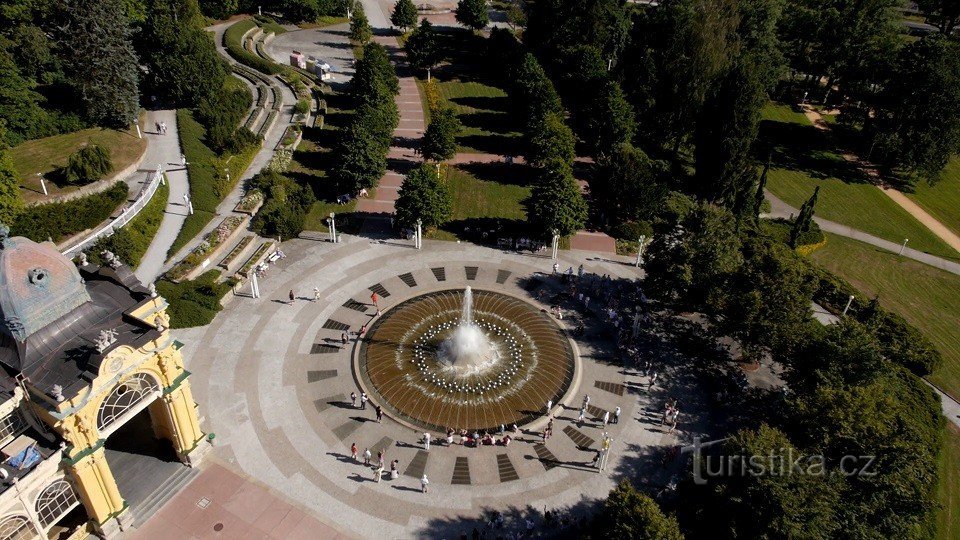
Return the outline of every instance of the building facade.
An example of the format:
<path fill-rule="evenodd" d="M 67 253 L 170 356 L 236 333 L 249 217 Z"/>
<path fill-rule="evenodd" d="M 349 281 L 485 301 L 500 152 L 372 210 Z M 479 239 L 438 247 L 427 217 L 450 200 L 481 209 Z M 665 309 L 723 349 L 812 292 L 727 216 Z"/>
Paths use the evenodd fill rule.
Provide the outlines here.
<path fill-rule="evenodd" d="M 116 474 L 138 475 L 139 471 L 120 471 L 108 461 L 107 446 L 126 433 L 118 431 L 134 418 L 148 415 L 153 438 L 165 440 L 183 465 L 196 466 L 209 448 L 209 441 L 200 428 L 198 411 L 180 352 L 181 344 L 170 337 L 166 300 L 141 284 L 128 268 L 107 252 L 104 265 L 87 264 L 84 257 L 75 265 L 49 244 L 39 244 L 23 238 L 8 238 L 5 227 L 0 228 L 0 439 L 0 540 L 57 537 L 71 532 L 84 536 L 88 530 L 106 538 L 127 526 L 134 516 L 117 483 Z"/>

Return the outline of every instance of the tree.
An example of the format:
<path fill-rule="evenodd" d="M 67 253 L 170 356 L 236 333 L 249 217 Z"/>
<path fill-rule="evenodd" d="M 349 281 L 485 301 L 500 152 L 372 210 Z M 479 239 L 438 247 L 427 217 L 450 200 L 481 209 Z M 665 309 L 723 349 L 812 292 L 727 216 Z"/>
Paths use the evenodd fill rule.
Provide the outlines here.
<path fill-rule="evenodd" d="M 455 12 L 456 21 L 465 26 L 477 30 L 481 30 L 489 24 L 489 15 L 487 9 L 486 0 L 459 0 Z"/>
<path fill-rule="evenodd" d="M 620 85 L 615 81 L 607 80 L 600 88 L 586 112 L 584 137 L 596 157 L 613 151 L 622 144 L 631 142 L 635 131 L 634 112 L 632 107 L 625 97 Z"/>
<path fill-rule="evenodd" d="M 960 23 L 960 4 L 954 0 L 917 0 L 916 2 L 921 11 L 927 16 L 927 19 L 937 26 L 943 35 L 952 35 L 954 31 Z"/>
<path fill-rule="evenodd" d="M 19 185 L 19 181 L 11 158 L 6 150 L 0 149 L 0 223 L 9 227 L 23 208 L 24 205 Z"/>
<path fill-rule="evenodd" d="M 537 52 L 541 58 L 556 58 L 561 49 L 583 45 L 594 47 L 600 51 L 605 61 L 617 62 L 626 43 L 630 26 L 629 15 L 624 3 L 619 0 L 588 0 L 580 2 L 571 2 L 563 0 L 538 0 L 529 4 L 527 28 L 524 33 L 524 41 Z"/>
<path fill-rule="evenodd" d="M 423 137 L 421 152 L 425 160 L 433 161 L 443 161 L 451 158 L 455 155 L 457 146 L 456 137 L 462 126 L 453 109 L 447 106 L 431 112 L 431 119 Z"/>
<path fill-rule="evenodd" d="M 65 62 L 80 92 L 87 118 L 98 124 L 119 127 L 127 126 L 137 117 L 139 109 L 138 60 L 130 40 L 131 32 L 130 23 L 121 0 L 67 0 L 66 11 L 67 22 L 63 30 L 64 42 L 62 49 L 67 55 Z"/>
<path fill-rule="evenodd" d="M 642 540 L 682 540 L 683 536 L 675 518 L 665 515 L 655 501 L 648 496 L 638 492 L 628 481 L 623 480 L 610 493 L 605 501 L 601 516 L 595 523 L 596 531 L 589 536 L 595 538 L 616 538 Z"/>
<path fill-rule="evenodd" d="M 525 138 L 527 142 L 526 158 L 528 163 L 535 166 L 542 166 L 551 162 L 562 162 L 568 167 L 572 166 L 575 156 L 575 139 L 572 131 L 565 123 L 562 115 L 557 113 L 550 113 L 545 115 L 541 121 L 528 125 L 525 130 Z"/>
<path fill-rule="evenodd" d="M 335 151 L 339 164 L 334 176 L 337 182 L 338 189 L 342 192 L 355 193 L 362 188 L 374 187 L 385 172 L 387 164 L 386 157 L 391 133 L 393 129 L 388 119 L 384 118 L 384 111 L 370 104 L 365 104 L 358 107 L 351 122 L 337 143 Z"/>
<path fill-rule="evenodd" d="M 417 22 L 418 14 L 416 7 L 412 0 L 398 0 L 391 15 L 391 23 L 392 25 L 405 30 L 415 26 Z"/>
<path fill-rule="evenodd" d="M 798 215 L 795 219 L 791 231 L 789 242 L 790 248 L 796 248 L 800 237 L 802 233 L 810 229 L 810 225 L 813 219 L 815 207 L 817 200 L 820 186 L 816 186 L 814 192 L 811 196 L 801 207 Z"/>
<path fill-rule="evenodd" d="M 767 182 L 770 165 L 770 159 L 769 156 L 764 166 L 758 182 L 754 196 L 753 209 L 753 215 L 756 220 L 759 220 L 765 198 L 765 189 Z"/>
<path fill-rule="evenodd" d="M 403 227 L 414 228 L 418 219 L 422 222 L 423 227 L 436 227 L 447 221 L 450 217 L 452 205 L 452 197 L 447 185 L 439 176 L 434 166 L 424 163 L 410 172 L 406 177 L 399 191 L 395 215 L 397 222 Z"/>
<path fill-rule="evenodd" d="M 239 4 L 238 0 L 200 0 L 200 8 L 203 14 L 212 18 L 220 20 L 227 19 L 239 11 Z"/>
<path fill-rule="evenodd" d="M 372 30 L 367 17 L 362 9 L 358 9 L 353 13 L 350 25 L 350 39 L 356 43 L 365 44 L 370 41 L 372 34 Z"/>
<path fill-rule="evenodd" d="M 514 71 L 510 74 L 515 96 L 512 96 L 525 124 L 529 126 L 543 121 L 548 113 L 562 113 L 563 109 L 560 99 L 552 83 L 543 68 L 534 56 L 526 52 Z"/>
<path fill-rule="evenodd" d="M 213 42 L 205 30 L 202 16 L 194 0 L 152 0 L 149 5 L 148 15 L 137 39 L 138 49 L 141 58 L 147 66 L 147 72 L 144 78 L 144 91 L 175 107 L 194 107 L 203 99 L 222 90 L 229 72 L 224 61 L 219 55 Z"/>
<path fill-rule="evenodd" d="M 555 231 L 561 236 L 568 236 L 583 228 L 586 222 L 588 209 L 579 186 L 574 179 L 567 163 L 560 161 L 554 161 L 544 165 L 527 201 L 525 202 L 528 219 L 546 236 Z"/>
<path fill-rule="evenodd" d="M 612 224 L 634 221 L 651 221 L 660 210 L 667 193 L 668 170 L 665 163 L 652 160 L 643 151 L 628 144 L 621 144 L 599 161 L 598 173 L 592 177 L 590 184 L 591 196 L 605 223 Z"/>
<path fill-rule="evenodd" d="M 6 128 L 3 133 L 5 140 L 0 140 L 0 146 L 4 143 L 13 146 L 23 141 L 43 134 L 45 129 L 44 124 L 47 120 L 47 114 L 40 106 L 44 98 L 34 91 L 33 83 L 22 76 L 10 55 L 0 47 L 0 120 Z"/>
<path fill-rule="evenodd" d="M 934 183 L 940 178 L 941 172 L 952 154 L 960 151 L 960 42 L 941 36 L 932 36 L 915 42 L 904 49 L 894 71 L 885 83 L 870 131 L 873 135 L 873 151 L 871 157 L 880 161 L 887 169 L 900 168 Z"/>
<path fill-rule="evenodd" d="M 282 6 L 283 12 L 291 21 L 303 21 L 312 22 L 322 15 L 325 15 L 317 0 L 282 0 Z"/>
<path fill-rule="evenodd" d="M 106 173 L 110 171 L 113 167 L 108 149 L 98 145 L 89 145 L 81 148 L 71 155 L 66 166 L 62 169 L 61 173 L 64 181 L 70 184 L 79 185 L 87 184 L 101 179 Z"/>
<path fill-rule="evenodd" d="M 408 61 L 416 68 L 427 70 L 431 69 L 439 63 L 442 58 L 442 54 L 433 25 L 425 17 L 419 25 L 410 35 L 405 44 L 405 49 Z"/>
<path fill-rule="evenodd" d="M 370 42 L 363 46 L 363 56 L 357 63 L 355 73 L 351 83 L 351 90 L 355 98 L 362 102 L 376 104 L 388 102 L 393 102 L 393 98 L 399 91 L 399 81 L 394 68 L 389 59 L 387 51 L 380 43 Z"/>
<path fill-rule="evenodd" d="M 740 239 L 737 231 L 735 218 L 728 210 L 710 204 L 700 203 L 692 209 L 672 231 L 656 235 L 646 251 L 644 268 L 646 272 L 645 289 L 646 294 L 676 303 L 685 308 L 701 309 L 713 291 L 722 291 L 730 277 L 738 270 L 743 262 Z"/>

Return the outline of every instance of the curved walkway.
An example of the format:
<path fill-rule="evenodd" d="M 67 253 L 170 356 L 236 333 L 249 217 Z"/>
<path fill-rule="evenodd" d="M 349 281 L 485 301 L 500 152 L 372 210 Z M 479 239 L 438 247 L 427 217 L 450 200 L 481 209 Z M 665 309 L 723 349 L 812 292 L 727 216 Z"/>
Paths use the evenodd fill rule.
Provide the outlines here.
<path fill-rule="evenodd" d="M 181 164 L 181 151 L 175 110 L 148 111 L 148 120 L 144 136 L 149 138 L 148 155 L 144 160 L 142 168 L 148 170 L 148 177 L 158 168 L 164 169 L 169 187 L 168 200 L 160 226 L 150 245 L 141 260 L 135 274 L 143 284 L 153 283 L 159 275 L 169 248 L 175 240 L 188 214 L 184 201 L 184 196 L 189 193 L 189 182 L 187 169 Z M 152 131 L 155 122 L 165 122 L 168 128 L 165 136 Z"/>
<path fill-rule="evenodd" d="M 851 227 L 814 216 L 814 220 L 822 230 L 828 232 L 860 241 L 894 253 L 900 253 L 901 245 L 869 234 Z M 960 275 L 960 263 L 938 257 L 908 247 L 903 249 L 903 256 L 955 274 Z M 771 212 L 765 217 L 782 218 L 788 219 L 799 214 L 799 210 L 783 202 L 767 189 L 766 196 L 771 203 Z"/>

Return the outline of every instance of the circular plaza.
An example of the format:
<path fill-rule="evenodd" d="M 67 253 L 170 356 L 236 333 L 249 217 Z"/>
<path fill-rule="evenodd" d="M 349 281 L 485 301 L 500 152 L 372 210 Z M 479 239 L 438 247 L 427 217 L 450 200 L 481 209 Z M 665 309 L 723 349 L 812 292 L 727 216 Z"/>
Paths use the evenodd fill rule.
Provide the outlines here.
<path fill-rule="evenodd" d="M 606 282 L 632 283 L 638 270 L 630 262 L 569 252 L 561 255 L 561 270 L 575 269 L 569 278 L 554 274 L 551 258 L 449 242 L 430 242 L 419 251 L 406 244 L 351 237 L 341 244 L 295 239 L 284 247 L 287 257 L 274 265 L 260 281 L 261 298 L 252 298 L 242 290 L 208 327 L 178 331 L 200 403 L 206 403 L 205 429 L 215 434 L 215 454 L 224 464 L 279 493 L 348 537 L 460 536 L 464 524 L 492 512 L 562 509 L 574 512 L 588 501 L 602 499 L 623 475 L 636 475 L 650 466 L 649 481 L 666 483 L 665 471 L 653 465 L 652 451 L 686 441 L 693 425 L 673 433 L 658 425 L 658 411 L 672 383 L 648 390 L 646 376 L 624 366 L 615 351 L 613 326 L 605 322 L 599 298 L 617 296 L 615 288 L 604 294 Z M 466 316 L 484 338 L 483 347 L 447 350 Z M 492 444 L 444 444 L 447 430 L 485 431 L 495 436 Z M 594 462 L 606 437 L 613 441 L 602 473 Z M 595 309 L 578 308 L 576 288 L 593 296 Z M 466 288 L 473 292 L 470 315 L 464 314 Z M 377 456 L 383 454 L 385 471 L 376 479 Z M 552 418 L 553 434 L 544 441 L 543 431 Z M 501 423 L 512 441 L 501 445 Z M 558 320 L 551 308 L 563 305 L 564 317 Z M 371 451 L 371 465 L 363 465 L 364 449 Z M 424 445 L 423 433 L 432 433 L 433 445 Z M 430 479 L 428 492 L 422 492 L 422 477 Z M 574 275 L 581 264 L 585 267 L 582 281 Z M 351 400 L 366 391 L 369 401 Z"/>

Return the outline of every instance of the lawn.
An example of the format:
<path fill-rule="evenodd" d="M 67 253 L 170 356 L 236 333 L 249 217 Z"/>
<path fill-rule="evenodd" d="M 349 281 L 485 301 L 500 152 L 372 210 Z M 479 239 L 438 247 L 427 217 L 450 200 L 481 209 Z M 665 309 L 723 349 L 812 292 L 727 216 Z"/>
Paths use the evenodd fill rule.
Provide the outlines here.
<path fill-rule="evenodd" d="M 947 165 L 939 182 L 932 186 L 922 181 L 918 182 L 913 193 L 907 193 L 907 196 L 919 205 L 926 211 L 954 232 L 960 235 L 960 156 L 954 156 Z"/>
<path fill-rule="evenodd" d="M 960 538 L 960 465 L 960 429 L 948 421 L 945 440 L 939 462 L 940 482 L 937 491 L 937 497 L 941 507 L 937 514 L 937 538 L 943 540 Z"/>
<path fill-rule="evenodd" d="M 944 362 L 941 368 L 928 377 L 930 381 L 955 397 L 960 397 L 960 276 L 897 255 L 854 240 L 829 234 L 826 246 L 810 255 L 814 261 L 845 279 L 866 295 L 878 295 L 881 305 L 901 315 L 929 338 L 943 355 Z"/>
<path fill-rule="evenodd" d="M 797 209 L 810 197 L 817 185 L 821 188 L 816 208 L 817 216 L 858 229 L 878 237 L 898 243 L 908 238 L 910 247 L 945 258 L 960 259 L 959 254 L 877 188 L 852 164 L 846 161 L 838 152 L 834 136 L 812 126 L 807 118 L 786 105 L 772 103 L 764 108 L 759 142 L 769 150 L 772 165 L 766 186 L 774 195 Z"/>
<path fill-rule="evenodd" d="M 45 199 L 37 173 L 43 173 L 50 196 L 61 195 L 77 190 L 80 186 L 56 185 L 53 181 L 56 175 L 49 174 L 66 164 L 70 155 L 82 146 L 94 144 L 107 148 L 110 152 L 114 172 L 123 170 L 139 159 L 146 149 L 147 143 L 145 139 L 137 139 L 136 128 L 125 131 L 99 128 L 91 128 L 69 133 L 24 142 L 9 151 L 21 184 L 23 198 L 28 203 Z"/>
<path fill-rule="evenodd" d="M 438 230 L 427 232 L 428 237 L 447 240 L 464 240 L 483 241 L 483 238 L 476 238 L 478 231 L 506 230 L 511 234 L 520 234 L 525 226 L 526 214 L 521 202 L 530 195 L 530 188 L 522 183 L 509 183 L 479 178 L 502 178 L 510 175 L 499 172 L 476 170 L 471 171 L 462 167 L 448 167 L 444 172 L 453 200 L 451 219 Z"/>
<path fill-rule="evenodd" d="M 442 100 L 442 105 L 453 108 L 463 126 L 457 137 L 458 152 L 477 153 L 516 154 L 520 143 L 520 133 L 514 117 L 509 111 L 509 98 L 503 89 L 483 81 L 454 79 L 444 80 L 440 74 L 438 87 Z M 424 100 L 424 110 L 428 112 L 424 88 L 425 80 L 417 79 L 421 95 Z"/>

